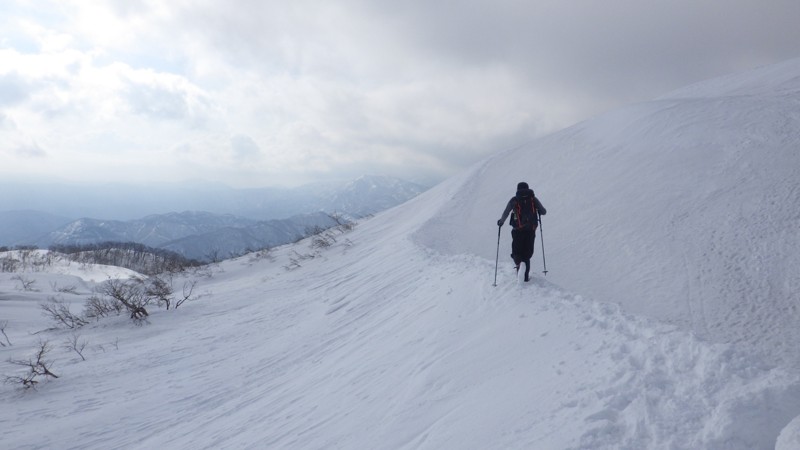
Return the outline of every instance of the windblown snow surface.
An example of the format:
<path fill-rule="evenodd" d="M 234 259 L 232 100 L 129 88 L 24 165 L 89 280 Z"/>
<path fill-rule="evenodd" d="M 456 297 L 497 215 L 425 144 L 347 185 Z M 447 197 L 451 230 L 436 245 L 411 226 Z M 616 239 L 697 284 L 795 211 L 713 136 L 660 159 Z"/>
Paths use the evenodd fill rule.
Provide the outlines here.
<path fill-rule="evenodd" d="M 0 393 L 0 448 L 551 449 L 800 449 L 800 354 L 797 350 L 800 176 L 800 59 L 744 74 L 711 81 L 656 100 L 618 110 L 489 159 L 402 205 L 363 222 L 323 250 L 306 241 L 272 250 L 267 257 L 248 256 L 224 262 L 198 280 L 196 299 L 173 311 L 153 311 L 148 324 L 137 327 L 121 316 L 87 325 L 78 332 L 89 343 L 84 360 L 61 346 L 49 354 L 58 377 L 27 391 L 8 384 Z M 493 286 L 498 235 L 495 223 L 518 181 L 528 180 L 549 211 L 543 223 L 549 277 L 541 277 L 539 240 L 531 283 L 517 281 L 510 260 L 508 227 L 501 229 L 497 286 Z M 0 347 L 2 360 L 27 358 L 41 338 L 61 343 L 74 332 L 59 330 L 29 334 L 47 327 L 36 302 L 53 294 L 46 286 L 64 285 L 69 274 L 33 273 L 41 292 L 16 291 L 12 273 L 0 274 L 0 313 L 13 346 Z M 12 374 L 19 368 L 0 362 L 0 374 Z M 81 278 L 79 299 L 93 284 Z"/>

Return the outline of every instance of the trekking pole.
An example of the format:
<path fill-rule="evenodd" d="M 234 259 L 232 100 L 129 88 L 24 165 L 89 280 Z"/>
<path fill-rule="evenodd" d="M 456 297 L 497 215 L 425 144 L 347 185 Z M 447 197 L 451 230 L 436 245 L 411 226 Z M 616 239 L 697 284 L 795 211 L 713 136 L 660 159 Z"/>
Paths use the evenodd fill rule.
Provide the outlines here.
<path fill-rule="evenodd" d="M 500 240 L 502 224 L 498 227 L 498 231 L 497 250 L 496 261 L 495 272 L 495 276 L 493 286 L 496 287 L 497 285 L 497 276 L 499 257 L 499 252 Z"/>
<path fill-rule="evenodd" d="M 546 265 L 545 251 L 544 246 L 543 230 L 541 218 L 541 214 L 538 214 L 539 227 L 540 231 L 540 237 L 542 249 L 543 263 L 543 272 L 546 277 L 547 272 Z"/>

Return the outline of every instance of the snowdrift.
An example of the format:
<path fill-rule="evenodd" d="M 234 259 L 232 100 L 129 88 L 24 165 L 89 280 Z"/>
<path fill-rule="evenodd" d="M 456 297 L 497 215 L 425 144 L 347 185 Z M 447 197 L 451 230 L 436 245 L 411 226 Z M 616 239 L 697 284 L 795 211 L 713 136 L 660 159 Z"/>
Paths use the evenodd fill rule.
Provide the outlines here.
<path fill-rule="evenodd" d="M 616 110 L 500 155 L 476 166 L 475 174 L 455 196 L 448 207 L 417 234 L 418 241 L 449 254 L 470 253 L 494 260 L 497 228 L 494 224 L 519 181 L 528 181 L 549 211 L 543 223 L 549 279 L 564 287 L 603 301 L 620 302 L 628 311 L 670 321 L 710 341 L 733 343 L 757 353 L 766 353 L 771 363 L 800 367 L 800 236 L 800 58 L 773 66 L 704 82 L 652 101 Z M 503 234 L 505 250 L 510 239 L 507 227 Z M 534 257 L 541 266 L 541 246 Z M 509 261 L 507 251 L 501 252 L 501 261 Z"/>

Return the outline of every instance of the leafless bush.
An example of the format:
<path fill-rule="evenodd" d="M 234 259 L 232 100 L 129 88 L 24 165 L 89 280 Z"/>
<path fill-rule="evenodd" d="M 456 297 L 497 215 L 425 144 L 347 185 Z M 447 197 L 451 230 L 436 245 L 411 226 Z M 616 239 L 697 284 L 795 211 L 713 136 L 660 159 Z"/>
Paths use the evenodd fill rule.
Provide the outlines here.
<path fill-rule="evenodd" d="M 320 234 L 324 232 L 327 228 L 319 225 L 314 225 L 312 226 L 307 226 L 305 229 L 305 236 L 312 236 Z"/>
<path fill-rule="evenodd" d="M 141 282 L 133 281 L 126 282 L 119 280 L 107 280 L 100 288 L 101 293 L 121 303 L 127 310 L 130 314 L 131 319 L 138 323 L 145 320 L 149 315 L 146 308 L 153 298 L 146 294 Z"/>
<path fill-rule="evenodd" d="M 167 309 L 176 309 L 191 298 L 196 281 L 191 281 L 184 284 L 182 297 L 175 295 L 171 279 L 166 279 L 154 276 L 144 280 L 140 279 L 132 279 L 127 281 L 117 280 L 108 280 L 99 287 L 96 295 L 91 296 L 85 303 L 85 317 L 92 319 L 97 319 L 126 310 L 135 322 L 140 323 L 149 316 L 147 306 L 154 303 Z"/>
<path fill-rule="evenodd" d="M 5 376 L 5 383 L 22 384 L 23 388 L 34 388 L 38 382 L 37 378 L 42 377 L 46 377 L 59 378 L 50 370 L 51 363 L 44 359 L 51 349 L 48 341 L 40 341 L 39 347 L 35 356 L 26 360 L 19 360 L 9 359 L 8 362 L 13 365 L 25 367 L 28 371 L 23 375 Z"/>
<path fill-rule="evenodd" d="M 327 215 L 336 222 L 336 228 L 343 232 L 348 232 L 353 230 L 356 226 L 356 222 L 349 220 L 345 218 L 340 214 L 336 212 Z"/>
<path fill-rule="evenodd" d="M 119 315 L 124 308 L 124 305 L 118 301 L 104 296 L 92 295 L 86 301 L 84 305 L 84 316 L 88 319 L 93 319 L 98 320 L 101 318 L 114 314 Z"/>
<path fill-rule="evenodd" d="M 185 302 L 190 299 L 191 296 L 196 285 L 196 280 L 191 280 L 193 281 L 188 281 L 184 283 L 182 292 L 183 296 L 181 299 L 176 300 L 175 305 L 175 310 Z"/>
<path fill-rule="evenodd" d="M 74 314 L 70 311 L 69 304 L 55 297 L 50 297 L 47 303 L 39 304 L 45 316 L 56 322 L 57 326 L 63 326 L 70 329 L 80 328 L 88 323 L 83 317 Z"/>
<path fill-rule="evenodd" d="M 57 282 L 54 281 L 50 283 L 51 287 L 54 292 L 67 293 L 76 295 L 78 294 L 77 290 L 77 286 L 73 285 L 59 287 Z"/>
<path fill-rule="evenodd" d="M 222 259 L 220 250 L 218 248 L 214 247 L 214 248 L 209 249 L 204 256 L 205 260 L 215 264 L 220 262 Z"/>
<path fill-rule="evenodd" d="M 302 261 L 315 258 L 318 255 L 311 254 L 305 253 L 307 254 L 301 254 L 296 251 L 293 251 L 293 255 L 289 259 L 289 263 L 283 266 L 285 269 L 289 271 L 302 267 L 300 263 Z"/>
<path fill-rule="evenodd" d="M 8 320 L 3 320 L 1 321 L 0 322 L 0 331 L 5 339 L 5 343 L 1 341 L 0 342 L 0 346 L 4 346 L 3 347 L 12 345 L 5 331 L 6 328 L 8 324 Z"/>
<path fill-rule="evenodd" d="M 291 271 L 299 268 L 302 267 L 298 260 L 291 257 L 289 262 L 283 266 L 287 271 Z"/>
<path fill-rule="evenodd" d="M 83 352 L 88 344 L 88 341 L 80 339 L 80 334 L 74 333 L 64 342 L 64 346 L 67 350 L 71 350 L 78 354 L 84 362 L 86 360 L 83 354 Z"/>
<path fill-rule="evenodd" d="M 324 232 L 325 233 L 318 234 L 312 237 L 311 244 L 311 248 L 324 249 L 331 247 L 336 241 L 336 240 L 332 233 Z"/>
<path fill-rule="evenodd" d="M 11 280 L 19 281 L 21 285 L 21 289 L 25 291 L 36 291 L 33 287 L 37 281 L 34 279 L 30 279 L 21 275 L 15 275 L 11 277 Z"/>
<path fill-rule="evenodd" d="M 306 228 L 306 235 L 312 237 L 311 242 L 311 247 L 318 249 L 326 249 L 337 243 L 337 234 L 344 234 L 351 231 L 355 228 L 356 223 L 347 219 L 340 214 L 334 212 L 327 216 L 336 224 L 326 228 L 317 225 Z"/>
<path fill-rule="evenodd" d="M 250 253 L 249 262 L 255 262 L 264 259 L 268 259 L 272 260 L 273 258 L 270 252 L 271 248 L 263 248 L 263 249 Z"/>
<path fill-rule="evenodd" d="M 154 276 L 143 282 L 146 295 L 156 300 L 158 306 L 165 305 L 166 309 L 169 310 L 172 303 L 172 296 L 174 292 L 171 283 L 166 281 L 160 277 Z"/>
<path fill-rule="evenodd" d="M 191 298 L 196 282 L 194 280 L 185 282 L 182 291 L 182 297 L 178 298 L 174 296 L 175 292 L 172 286 L 172 280 L 168 281 L 160 277 L 152 277 L 144 282 L 146 294 L 156 301 L 159 306 L 164 306 L 168 310 L 173 307 L 176 309 Z"/>

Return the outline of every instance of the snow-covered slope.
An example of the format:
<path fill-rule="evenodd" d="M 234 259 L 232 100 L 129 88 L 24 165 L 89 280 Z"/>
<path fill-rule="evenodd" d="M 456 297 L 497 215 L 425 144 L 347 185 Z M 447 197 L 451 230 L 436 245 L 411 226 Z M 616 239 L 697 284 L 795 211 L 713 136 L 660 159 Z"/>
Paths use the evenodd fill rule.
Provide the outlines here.
<path fill-rule="evenodd" d="M 789 449 L 796 443 L 800 405 L 800 378 L 792 368 L 776 367 L 768 338 L 714 343 L 682 327 L 627 313 L 615 304 L 595 300 L 610 294 L 607 265 L 625 272 L 612 274 L 624 287 L 618 300 L 640 299 L 640 310 L 648 315 L 671 318 L 654 299 L 685 305 L 686 269 L 702 262 L 717 263 L 716 254 L 689 253 L 679 268 L 665 260 L 674 255 L 660 236 L 674 228 L 656 225 L 666 209 L 653 206 L 628 213 L 645 203 L 638 195 L 663 200 L 677 194 L 646 186 L 674 186 L 687 206 L 714 213 L 713 199 L 724 198 L 733 182 L 710 169 L 707 183 L 690 178 L 695 164 L 709 164 L 707 155 L 689 163 L 667 151 L 633 157 L 624 136 L 652 133 L 651 143 L 666 149 L 668 130 L 684 129 L 703 142 L 706 130 L 681 121 L 677 109 L 660 121 L 645 120 L 649 114 L 665 114 L 660 100 L 599 118 L 515 152 L 503 153 L 397 207 L 369 219 L 322 251 L 303 241 L 262 255 L 229 260 L 197 280 L 198 298 L 173 311 L 153 311 L 147 326 L 134 326 L 121 316 L 82 328 L 80 333 L 91 345 L 85 362 L 63 347 L 51 353 L 57 378 L 28 393 L 8 385 L 0 390 L 0 402 L 14 406 L 0 409 L 0 442 L 11 448 L 150 448 L 589 449 Z M 497 234 L 495 223 L 517 180 L 528 179 L 548 208 L 545 232 L 550 273 L 576 284 L 571 293 L 538 276 L 530 283 L 519 283 L 506 256 L 500 262 L 497 285 L 493 288 Z M 0 274 L 0 306 L 14 301 L 14 314 L 5 330 L 15 345 L 0 348 L 0 359 L 25 357 L 41 338 L 61 342 L 72 332 L 52 331 L 34 335 L 35 299 L 52 293 L 15 292 L 10 274 Z M 594 205 L 614 189 L 590 168 L 612 169 L 613 147 L 627 155 L 610 175 L 617 186 L 616 200 Z M 633 268 L 624 264 L 644 251 L 663 252 L 656 263 L 642 257 Z M 714 194 L 704 202 L 682 183 L 691 182 Z M 589 266 L 604 272 L 587 274 L 583 285 L 573 271 Z M 770 305 L 760 305 L 751 312 L 760 326 Z M 655 269 L 667 270 L 675 285 L 664 287 Z M 686 166 L 665 176 L 649 166 Z M 631 213 L 622 232 L 611 218 Z M 777 255 L 792 263 L 792 241 Z M 598 184 L 598 195 L 584 199 L 582 189 Z M 682 223 L 716 225 L 689 214 Z M 675 140 L 675 148 L 696 141 L 687 134 Z M 697 120 L 707 120 L 716 110 L 705 105 Z M 771 247 L 771 240 L 745 240 L 746 245 Z M 508 254 L 509 240 L 504 228 L 501 255 Z M 709 273 L 706 282 L 732 290 Z M 723 222 L 716 228 L 723 237 L 732 229 Z M 629 246 L 614 247 L 624 232 Z M 571 138 L 581 145 L 559 151 Z M 596 160 L 581 144 L 598 149 Z M 14 369 L 0 361 L 0 375 Z M 739 324 L 720 323 L 735 334 Z M 734 119 L 744 112 L 736 108 L 728 113 Z M 717 292 L 709 292 L 709 303 L 718 301 Z M 767 297 L 753 285 L 748 292 Z M 684 217 L 668 215 L 666 224 Z M 760 188 L 779 186 L 763 180 Z"/>
<path fill-rule="evenodd" d="M 620 302 L 627 311 L 665 319 L 689 328 L 703 338 L 745 346 L 756 352 L 767 352 L 770 362 L 800 367 L 800 225 L 800 59 L 753 71 L 700 83 L 657 100 L 616 110 L 503 154 L 479 165 L 475 176 L 454 198 L 451 205 L 420 233 L 419 241 L 451 254 L 470 253 L 494 259 L 496 248 L 496 221 L 519 180 L 528 181 L 549 211 L 543 222 L 549 280 L 602 301 Z M 507 228 L 503 234 L 505 250 L 509 239 Z M 535 258 L 542 258 L 539 245 Z M 501 260 L 509 261 L 506 250 Z"/>

